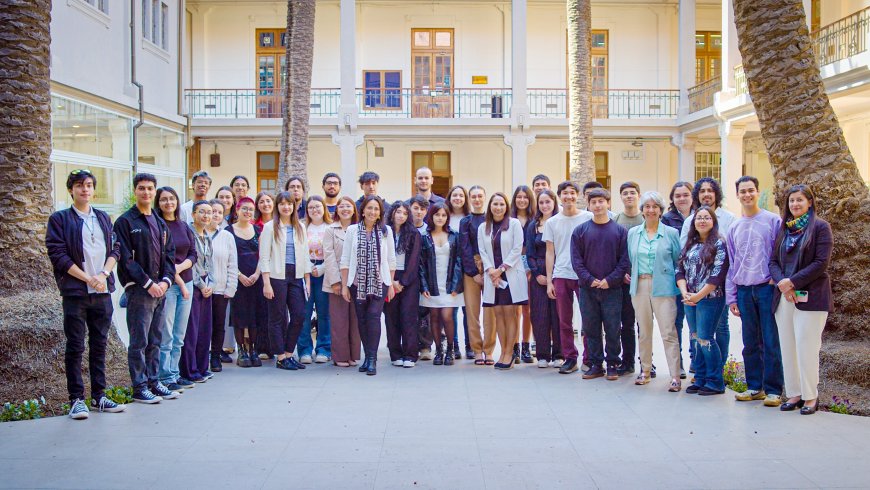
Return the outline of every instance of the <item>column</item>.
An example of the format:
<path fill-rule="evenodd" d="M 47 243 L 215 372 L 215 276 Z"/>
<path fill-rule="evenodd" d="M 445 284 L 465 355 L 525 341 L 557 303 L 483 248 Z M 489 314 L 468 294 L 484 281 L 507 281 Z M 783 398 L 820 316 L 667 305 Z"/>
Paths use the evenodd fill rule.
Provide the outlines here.
<path fill-rule="evenodd" d="M 357 179 L 356 162 L 356 149 L 364 143 L 364 135 L 352 133 L 336 133 L 332 135 L 332 142 L 340 148 L 340 175 L 344 188 L 352 188 Z"/>
<path fill-rule="evenodd" d="M 527 97 L 527 0 L 512 0 L 512 9 L 511 13 L 512 31 L 511 76 L 512 98 L 511 114 L 513 125 L 526 126 L 529 122 L 529 109 Z"/>
<path fill-rule="evenodd" d="M 671 144 L 678 148 L 678 180 L 693 183 L 695 182 L 695 152 L 696 138 L 681 133 L 679 136 L 671 138 Z"/>
<path fill-rule="evenodd" d="M 807 25 L 810 30 L 813 28 L 811 27 L 812 21 L 812 0 L 803 0 L 803 7 L 805 12 Z"/>
<path fill-rule="evenodd" d="M 338 128 L 356 128 L 358 113 L 355 91 L 356 68 L 355 61 L 356 37 L 356 0 L 340 0 L 340 7 L 340 105 L 338 113 Z"/>
<path fill-rule="evenodd" d="M 732 0 L 722 0 L 722 49 L 721 53 L 722 73 L 722 92 L 734 93 L 735 89 L 733 74 L 734 67 L 740 64 L 742 59 L 739 50 Z"/>
<path fill-rule="evenodd" d="M 535 135 L 518 133 L 505 134 L 504 138 L 505 144 L 511 147 L 512 151 L 512 167 L 511 180 L 512 184 L 511 191 L 518 186 L 523 184 L 528 185 L 527 178 L 528 154 L 528 146 L 535 142 Z"/>
<path fill-rule="evenodd" d="M 729 122 L 723 122 L 718 127 L 721 140 L 721 177 L 720 182 L 724 196 L 723 206 L 736 214 L 740 213 L 741 209 L 734 184 L 743 173 L 743 140 L 746 130 L 741 126 L 734 126 Z"/>
<path fill-rule="evenodd" d="M 678 84 L 680 95 L 679 116 L 685 116 L 689 114 L 688 89 L 695 85 L 695 41 L 696 23 L 695 19 L 696 5 L 696 0 L 679 0 L 679 26 L 678 33 L 679 61 L 678 65 L 679 69 Z"/>

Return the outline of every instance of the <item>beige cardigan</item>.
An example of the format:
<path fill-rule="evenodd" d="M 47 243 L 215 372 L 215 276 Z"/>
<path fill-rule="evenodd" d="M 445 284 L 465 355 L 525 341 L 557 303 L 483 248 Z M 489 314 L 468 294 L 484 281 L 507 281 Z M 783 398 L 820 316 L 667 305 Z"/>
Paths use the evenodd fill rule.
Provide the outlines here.
<path fill-rule="evenodd" d="M 285 279 L 286 241 L 286 225 L 281 225 L 282 232 L 277 240 L 274 237 L 274 225 L 277 220 L 273 219 L 264 225 L 260 236 L 259 253 L 259 266 L 261 273 L 269 273 L 271 279 Z M 302 233 L 294 233 L 294 246 L 296 261 L 296 279 L 302 279 L 307 274 L 311 273 L 312 265 L 309 259 L 309 247 L 304 224 L 302 224 Z"/>
<path fill-rule="evenodd" d="M 324 259 L 325 270 L 322 291 L 329 293 L 333 293 L 332 285 L 341 282 L 340 263 L 346 236 L 346 230 L 342 228 L 340 223 L 336 222 L 329 225 L 323 239 Z"/>

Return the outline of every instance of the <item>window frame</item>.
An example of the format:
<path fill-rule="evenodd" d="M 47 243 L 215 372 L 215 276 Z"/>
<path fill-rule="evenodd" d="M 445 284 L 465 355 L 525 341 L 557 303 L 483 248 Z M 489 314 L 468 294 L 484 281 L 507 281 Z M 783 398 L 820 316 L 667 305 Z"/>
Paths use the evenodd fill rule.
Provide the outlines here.
<path fill-rule="evenodd" d="M 170 38 L 170 14 L 169 6 L 164 0 L 142 0 L 142 39 L 148 43 L 143 42 L 143 46 L 147 49 L 152 48 L 159 50 L 154 52 L 168 61 Z"/>
<path fill-rule="evenodd" d="M 363 106 L 364 110 L 381 111 L 402 111 L 404 107 L 404 103 L 402 93 L 402 70 L 363 70 L 362 76 Z M 380 86 L 377 88 L 369 88 L 366 83 L 368 74 L 378 73 L 380 77 Z M 391 87 L 389 88 L 385 86 L 386 82 L 386 75 L 389 74 L 398 74 L 399 78 L 399 84 L 398 88 Z M 386 104 L 387 97 L 392 97 L 392 94 L 387 94 L 387 90 L 394 91 L 398 91 L 398 106 L 390 106 Z M 377 106 L 368 104 L 369 96 L 368 90 L 378 91 L 379 95 L 371 94 L 372 97 L 378 96 L 380 102 Z"/>

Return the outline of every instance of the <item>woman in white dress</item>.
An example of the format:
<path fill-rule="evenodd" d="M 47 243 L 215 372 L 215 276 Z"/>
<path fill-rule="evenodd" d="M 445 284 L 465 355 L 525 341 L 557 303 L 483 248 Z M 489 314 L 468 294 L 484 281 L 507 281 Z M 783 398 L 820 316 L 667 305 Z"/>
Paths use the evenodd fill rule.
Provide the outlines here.
<path fill-rule="evenodd" d="M 421 280 L 421 293 L 420 306 L 430 308 L 430 324 L 433 337 L 436 342 L 436 355 L 432 364 L 439 365 L 454 365 L 454 342 L 455 324 L 453 316 L 456 308 L 464 305 L 462 271 L 459 256 L 459 234 L 449 228 L 449 206 L 442 202 L 430 207 L 427 219 L 428 234 L 423 235 L 420 272 Z M 440 340 L 442 328 L 447 340 L 446 356 Z"/>

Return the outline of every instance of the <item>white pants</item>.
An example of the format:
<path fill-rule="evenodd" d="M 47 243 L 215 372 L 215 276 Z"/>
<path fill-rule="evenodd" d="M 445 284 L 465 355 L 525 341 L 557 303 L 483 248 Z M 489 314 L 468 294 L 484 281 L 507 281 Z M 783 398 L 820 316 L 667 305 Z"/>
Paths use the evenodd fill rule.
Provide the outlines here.
<path fill-rule="evenodd" d="M 669 371 L 672 378 L 679 379 L 680 373 L 679 365 L 680 361 L 680 349 L 675 325 L 676 313 L 676 304 L 672 296 L 656 297 L 652 296 L 652 278 L 640 278 L 637 283 L 636 294 L 631 298 L 639 330 L 638 350 L 641 363 L 642 372 L 649 373 L 652 365 L 652 343 L 654 324 L 654 317 L 657 322 L 664 346 Z"/>
<path fill-rule="evenodd" d="M 822 335 L 828 315 L 827 311 L 802 311 L 797 309 L 794 304 L 782 297 L 775 312 L 775 317 L 778 329 L 781 349 L 785 388 L 788 397 L 800 396 L 805 400 L 813 400 L 818 398 L 819 368 L 819 354 L 821 346 Z"/>

